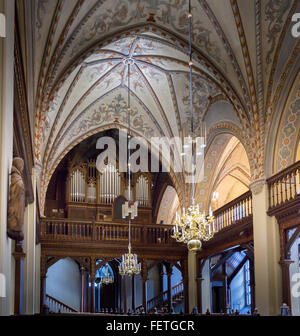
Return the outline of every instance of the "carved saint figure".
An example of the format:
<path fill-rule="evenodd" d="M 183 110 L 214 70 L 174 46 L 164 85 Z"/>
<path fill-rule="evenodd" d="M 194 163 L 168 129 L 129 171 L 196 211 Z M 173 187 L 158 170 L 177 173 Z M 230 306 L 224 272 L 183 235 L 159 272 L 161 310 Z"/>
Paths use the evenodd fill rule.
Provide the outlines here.
<path fill-rule="evenodd" d="M 11 174 L 10 195 L 8 206 L 8 227 L 7 231 L 8 237 L 17 241 L 20 241 L 24 239 L 23 228 L 24 223 L 25 201 L 25 192 L 24 183 L 22 175 L 23 170 L 24 166 L 24 162 L 22 158 L 17 157 L 13 159 L 12 166 Z"/>

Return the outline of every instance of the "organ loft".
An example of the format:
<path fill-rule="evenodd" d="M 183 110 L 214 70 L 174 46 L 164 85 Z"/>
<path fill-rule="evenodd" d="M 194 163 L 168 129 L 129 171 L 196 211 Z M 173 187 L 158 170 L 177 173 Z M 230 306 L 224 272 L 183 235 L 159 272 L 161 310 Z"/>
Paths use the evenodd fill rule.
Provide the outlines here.
<path fill-rule="evenodd" d="M 300 316 L 300 105 L 299 0 L 155 0 L 0 0 L 0 316 L 7 316 L 97 316 L 183 316 L 186 321 L 194 315 L 200 318 L 238 316 Z"/>

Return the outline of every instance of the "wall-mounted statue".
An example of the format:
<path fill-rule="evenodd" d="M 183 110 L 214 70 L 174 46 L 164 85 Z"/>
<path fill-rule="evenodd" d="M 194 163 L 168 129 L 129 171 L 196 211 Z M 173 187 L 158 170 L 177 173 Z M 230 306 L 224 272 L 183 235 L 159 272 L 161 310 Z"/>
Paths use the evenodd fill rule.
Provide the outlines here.
<path fill-rule="evenodd" d="M 22 174 L 24 167 L 24 162 L 22 158 L 15 157 L 12 162 L 11 179 L 9 200 L 8 207 L 8 224 L 7 233 L 8 237 L 17 241 L 20 241 L 24 239 L 23 228 L 24 223 L 25 201 L 25 191 L 24 182 Z"/>

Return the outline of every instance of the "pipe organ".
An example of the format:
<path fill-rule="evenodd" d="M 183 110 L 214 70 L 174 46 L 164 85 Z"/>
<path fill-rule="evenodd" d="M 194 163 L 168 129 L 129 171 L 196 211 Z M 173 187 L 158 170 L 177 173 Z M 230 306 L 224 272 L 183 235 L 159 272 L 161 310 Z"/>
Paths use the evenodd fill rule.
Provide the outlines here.
<path fill-rule="evenodd" d="M 121 193 L 121 177 L 118 171 L 114 165 L 108 164 L 102 171 L 100 175 L 100 202 L 103 203 L 113 203 L 116 197 L 118 197 Z"/>
<path fill-rule="evenodd" d="M 67 196 L 67 201 L 80 203 L 84 202 L 91 203 L 112 204 L 117 197 L 122 195 L 128 200 L 128 182 L 124 180 L 118 170 L 114 165 L 108 164 L 100 173 L 96 168 L 95 159 L 94 161 L 90 160 L 87 164 L 81 164 L 80 166 L 76 166 L 69 170 L 69 196 Z M 149 177 L 141 174 L 137 179 L 135 185 L 133 186 L 132 201 L 138 201 L 139 206 L 148 207 L 150 203 L 150 196 Z"/>
<path fill-rule="evenodd" d="M 117 214 L 115 203 L 116 199 L 121 196 L 128 200 L 128 178 L 126 173 L 120 173 L 116 166 L 110 164 L 105 166 L 101 171 L 96 170 L 96 160 L 89 160 L 84 162 L 69 165 L 66 182 L 66 206 L 64 212 L 68 218 L 87 219 L 92 219 L 108 221 L 113 219 Z M 151 174 L 137 174 L 137 176 L 133 176 L 131 181 L 132 187 L 131 199 L 133 202 L 138 201 L 138 206 L 142 208 L 136 221 L 148 223 L 152 215 L 151 212 Z M 49 211 L 54 217 L 56 212 L 51 209 L 57 203 L 49 200 Z"/>
<path fill-rule="evenodd" d="M 85 177 L 82 171 L 78 168 L 76 168 L 73 172 L 71 176 L 70 183 L 70 197 L 72 202 L 84 202 L 85 200 Z"/>
<path fill-rule="evenodd" d="M 89 161 L 87 169 L 88 178 L 87 179 L 87 201 L 90 203 L 96 203 L 97 199 L 97 177 L 96 170 L 95 161 Z"/>
<path fill-rule="evenodd" d="M 136 200 L 137 200 L 139 205 L 142 206 L 148 206 L 149 196 L 149 185 L 148 180 L 144 175 L 140 175 L 136 183 Z"/>

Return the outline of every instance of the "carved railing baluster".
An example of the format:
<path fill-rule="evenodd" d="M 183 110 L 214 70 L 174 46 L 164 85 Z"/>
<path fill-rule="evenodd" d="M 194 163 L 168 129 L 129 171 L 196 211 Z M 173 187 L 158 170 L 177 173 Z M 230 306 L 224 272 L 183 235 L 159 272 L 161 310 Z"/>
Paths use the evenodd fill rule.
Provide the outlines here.
<path fill-rule="evenodd" d="M 294 201 L 299 195 L 299 191 L 300 184 L 299 186 L 300 160 L 294 164 L 288 167 L 277 174 L 268 179 L 267 181 L 269 193 L 269 211 L 273 211 L 282 207 L 284 207 L 288 204 Z"/>
<path fill-rule="evenodd" d="M 250 190 L 242 195 L 218 209 L 214 211 L 215 223 L 214 223 L 216 231 L 219 231 L 226 227 L 236 224 L 241 221 L 245 218 L 252 215 L 252 194 Z"/>

